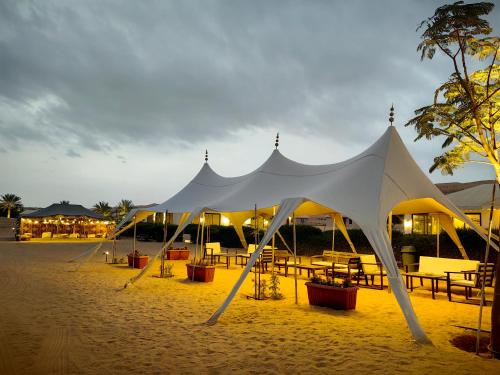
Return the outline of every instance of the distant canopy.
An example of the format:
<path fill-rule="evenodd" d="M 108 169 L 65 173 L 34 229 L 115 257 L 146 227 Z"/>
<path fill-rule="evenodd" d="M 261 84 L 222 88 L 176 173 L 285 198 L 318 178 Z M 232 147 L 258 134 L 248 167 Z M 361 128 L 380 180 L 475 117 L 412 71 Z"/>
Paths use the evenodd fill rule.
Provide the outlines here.
<path fill-rule="evenodd" d="M 81 205 L 73 204 L 59 204 L 55 203 L 47 207 L 27 214 L 22 214 L 20 218 L 37 218 L 58 216 L 77 217 L 87 217 L 102 220 L 104 219 L 103 215 L 97 213 L 90 210 L 86 208 Z"/>

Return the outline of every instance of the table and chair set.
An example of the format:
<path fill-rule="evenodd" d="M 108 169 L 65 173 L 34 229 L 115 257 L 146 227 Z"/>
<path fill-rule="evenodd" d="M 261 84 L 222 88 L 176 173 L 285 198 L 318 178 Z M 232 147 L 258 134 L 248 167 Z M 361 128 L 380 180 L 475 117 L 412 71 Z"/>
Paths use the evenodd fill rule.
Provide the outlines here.
<path fill-rule="evenodd" d="M 282 250 L 274 249 L 274 269 L 286 277 L 290 274 L 290 270 L 295 268 L 300 276 L 306 270 L 308 278 L 321 274 L 328 277 L 341 278 L 349 277 L 359 286 L 384 289 L 384 279 L 387 275 L 383 267 L 374 254 L 369 255 L 325 250 L 322 254 L 309 257 L 295 256 L 288 250 Z M 445 283 L 447 298 L 452 302 L 452 291 L 458 288 L 464 288 L 466 301 L 472 299 L 472 290 L 480 290 L 483 278 L 487 287 L 492 287 L 496 266 L 492 263 L 485 264 L 474 260 L 457 259 L 420 256 L 419 263 L 405 265 L 401 273 L 406 283 L 407 289 L 412 292 L 416 289 L 424 286 L 424 280 L 428 280 L 430 284 L 431 295 L 434 300 L 439 291 L 439 283 Z M 245 266 L 256 248 L 255 244 L 250 244 L 245 252 L 222 250 L 219 242 L 214 242 L 205 244 L 205 256 L 213 265 L 223 264 L 229 269 L 232 258 L 235 265 Z M 265 246 L 254 267 L 259 267 L 261 272 L 268 272 L 273 262 L 273 251 L 271 246 Z M 419 283 L 415 286 L 415 278 Z M 364 279 L 364 285 L 360 284 Z M 376 285 L 375 280 L 380 281 Z"/>

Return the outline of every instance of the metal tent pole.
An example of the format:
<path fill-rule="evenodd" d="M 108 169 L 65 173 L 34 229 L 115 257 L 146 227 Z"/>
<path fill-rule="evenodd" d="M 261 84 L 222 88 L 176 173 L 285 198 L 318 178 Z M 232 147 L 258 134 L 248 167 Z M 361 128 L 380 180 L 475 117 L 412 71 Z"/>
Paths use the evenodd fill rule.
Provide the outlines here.
<path fill-rule="evenodd" d="M 293 239 L 294 259 L 294 275 L 295 295 L 295 304 L 298 304 L 298 295 L 297 276 L 297 269 L 296 264 L 297 266 L 296 257 L 296 228 L 295 211 L 293 214 Z"/>
<path fill-rule="evenodd" d="M 437 258 L 441 257 L 440 256 L 440 219 L 438 215 L 437 218 L 437 232 L 436 236 L 437 250 Z"/>
<path fill-rule="evenodd" d="M 336 225 L 336 221 L 334 216 L 331 216 L 332 220 L 332 251 L 336 250 L 335 249 L 335 235 Z"/>
<path fill-rule="evenodd" d="M 496 188 L 497 182 L 495 181 L 493 185 L 492 193 L 492 197 L 490 209 L 488 233 L 488 238 L 486 247 L 484 264 L 483 269 L 483 279 L 481 283 L 480 298 L 480 304 L 478 324 L 478 328 L 476 334 L 476 354 L 480 353 L 479 352 L 480 337 L 482 321 L 482 316 L 485 298 L 484 292 L 485 288 L 485 284 L 487 272 L 487 264 L 489 256 L 490 245 L 491 241 L 493 221 L 493 216 L 495 200 Z"/>
<path fill-rule="evenodd" d="M 134 266 L 135 261 L 136 249 L 136 217 L 134 214 L 133 218 L 134 222 L 134 228 L 133 245 L 132 263 L 132 268 L 136 268 Z"/>
<path fill-rule="evenodd" d="M 167 249 L 165 247 L 166 243 L 168 226 L 167 221 L 167 217 L 168 209 L 164 214 L 164 229 L 162 246 L 163 252 L 162 250 L 161 266 L 160 273 L 160 277 L 163 278 L 164 276 L 165 257 Z"/>
<path fill-rule="evenodd" d="M 275 255 L 275 234 L 273 234 L 272 241 L 272 260 L 271 269 L 272 275 L 274 275 L 274 271 Z M 275 215 L 276 214 L 275 210 L 275 206 L 273 206 L 273 219 Z"/>

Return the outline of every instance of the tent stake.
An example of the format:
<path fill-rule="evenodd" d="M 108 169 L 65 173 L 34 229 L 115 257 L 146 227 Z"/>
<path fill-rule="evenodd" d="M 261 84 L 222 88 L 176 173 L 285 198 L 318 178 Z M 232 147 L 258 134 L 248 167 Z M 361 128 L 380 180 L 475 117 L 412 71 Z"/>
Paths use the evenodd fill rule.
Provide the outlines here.
<path fill-rule="evenodd" d="M 481 331 L 482 319 L 483 308 L 485 299 L 485 285 L 487 272 L 486 272 L 489 255 L 490 245 L 492 233 L 493 220 L 493 216 L 495 201 L 496 188 L 497 182 L 495 181 L 493 185 L 492 193 L 492 197 L 490 209 L 488 232 L 488 238 L 486 246 L 485 257 L 483 271 L 483 279 L 481 283 L 480 298 L 480 307 L 479 312 L 478 327 L 476 335 L 476 355 L 480 354 L 479 353 L 480 335 Z"/>
<path fill-rule="evenodd" d="M 295 211 L 293 214 L 293 238 L 294 258 L 294 274 L 295 294 L 295 304 L 298 304 L 298 295 L 297 276 L 297 269 L 296 264 L 297 266 L 296 257 L 296 228 Z"/>

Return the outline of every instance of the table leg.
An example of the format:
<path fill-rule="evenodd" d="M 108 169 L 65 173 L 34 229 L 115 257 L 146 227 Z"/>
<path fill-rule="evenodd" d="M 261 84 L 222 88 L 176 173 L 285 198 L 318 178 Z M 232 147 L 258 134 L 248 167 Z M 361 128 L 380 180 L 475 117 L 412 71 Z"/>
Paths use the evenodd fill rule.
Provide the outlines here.
<path fill-rule="evenodd" d="M 410 291 L 413 292 L 413 279 L 414 279 L 411 275 L 410 277 Z"/>
<path fill-rule="evenodd" d="M 435 299 L 435 291 L 434 287 L 435 285 L 434 281 L 436 281 L 432 278 L 430 279 L 431 281 L 431 285 L 432 299 Z"/>

